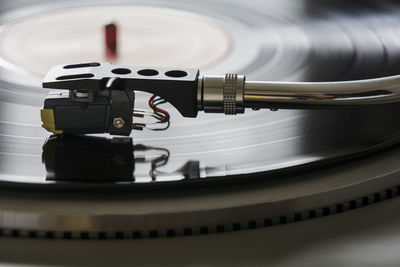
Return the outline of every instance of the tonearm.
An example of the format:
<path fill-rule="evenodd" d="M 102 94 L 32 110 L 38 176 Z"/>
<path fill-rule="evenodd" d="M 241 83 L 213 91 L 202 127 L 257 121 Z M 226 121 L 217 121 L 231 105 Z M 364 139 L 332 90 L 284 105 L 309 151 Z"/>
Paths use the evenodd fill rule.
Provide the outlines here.
<path fill-rule="evenodd" d="M 129 135 L 132 129 L 143 129 L 147 124 L 133 123 L 132 117 L 149 115 L 157 119 L 157 123 L 169 123 L 169 114 L 158 106 L 163 103 L 168 102 L 176 108 L 182 116 L 195 118 L 200 111 L 207 113 L 223 113 L 230 115 L 244 113 L 246 108 L 251 108 L 256 110 L 266 108 L 271 110 L 286 109 L 320 109 L 369 106 L 400 102 L 400 75 L 381 78 L 338 82 L 285 82 L 247 81 L 244 76 L 235 74 L 201 76 L 198 69 L 146 68 L 118 66 L 107 63 L 84 63 L 70 65 L 61 65 L 53 67 L 44 79 L 43 87 L 63 90 L 51 91 L 45 101 L 41 114 L 43 127 L 54 134 L 67 134 L 108 133 L 118 135 Z M 143 91 L 154 95 L 149 102 L 152 112 L 134 109 L 134 91 Z M 162 130 L 166 128 L 156 128 L 148 127 L 154 130 Z"/>

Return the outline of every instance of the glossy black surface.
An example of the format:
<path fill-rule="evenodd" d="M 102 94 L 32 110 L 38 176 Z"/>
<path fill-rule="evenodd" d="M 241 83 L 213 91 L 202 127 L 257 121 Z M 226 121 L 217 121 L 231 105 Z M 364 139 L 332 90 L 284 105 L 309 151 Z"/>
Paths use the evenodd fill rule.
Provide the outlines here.
<path fill-rule="evenodd" d="M 172 1 L 130 1 L 129 4 L 155 5 L 199 13 L 216 21 L 231 37 L 233 46 L 242 47 L 247 43 L 249 49 L 236 50 L 217 64 L 202 70 L 203 74 L 215 74 L 234 72 L 247 75 L 247 79 L 298 81 L 327 81 L 357 79 L 385 76 L 400 73 L 400 21 L 399 17 L 400 5 L 393 1 L 288 1 Z M 276 112 L 248 110 L 245 115 L 227 116 L 220 114 L 200 114 L 196 119 L 184 118 L 170 106 L 168 110 L 172 113 L 171 128 L 164 132 L 134 131 L 131 136 L 135 146 L 156 147 L 168 152 L 167 164 L 155 163 L 151 161 L 160 157 L 160 150 L 134 150 L 134 157 L 143 159 L 132 163 L 133 179 L 107 180 L 111 183 L 134 183 L 163 182 L 235 175 L 246 175 L 308 164 L 343 157 L 396 143 L 400 136 L 399 104 L 368 109 L 326 110 L 319 111 L 281 110 Z M 37 85 L 22 85 L 17 81 L 25 78 L 22 73 L 15 73 L 1 65 L 0 73 L 0 181 L 22 183 L 67 183 L 76 182 L 77 173 L 65 159 L 61 178 L 53 175 L 42 161 L 43 145 L 50 134 L 40 127 L 39 111 L 47 92 Z M 93 5 L 100 2 L 60 1 L 50 7 L 43 1 L 0 1 L 0 9 L 10 21 L 10 12 L 38 7 L 35 12 L 49 9 L 83 5 Z M 149 95 L 137 93 L 136 105 L 144 107 Z M 69 153 L 81 154 L 84 146 L 76 145 Z M 115 165 L 104 169 L 112 179 Z M 159 164 L 156 174 L 152 173 L 153 164 Z M 88 141 L 89 148 L 97 142 Z M 91 182 L 89 178 L 78 182 Z M 71 170 L 71 179 L 67 178 Z M 58 159 L 59 165 L 64 163 Z"/>

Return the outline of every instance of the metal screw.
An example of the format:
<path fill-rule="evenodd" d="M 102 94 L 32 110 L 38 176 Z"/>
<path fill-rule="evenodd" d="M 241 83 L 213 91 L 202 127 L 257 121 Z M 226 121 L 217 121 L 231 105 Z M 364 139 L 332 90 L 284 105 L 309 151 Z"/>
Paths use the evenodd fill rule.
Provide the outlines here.
<path fill-rule="evenodd" d="M 125 123 L 126 122 L 122 119 L 124 118 L 118 117 L 116 118 L 114 118 L 113 123 L 114 127 L 119 129 L 124 127 Z"/>

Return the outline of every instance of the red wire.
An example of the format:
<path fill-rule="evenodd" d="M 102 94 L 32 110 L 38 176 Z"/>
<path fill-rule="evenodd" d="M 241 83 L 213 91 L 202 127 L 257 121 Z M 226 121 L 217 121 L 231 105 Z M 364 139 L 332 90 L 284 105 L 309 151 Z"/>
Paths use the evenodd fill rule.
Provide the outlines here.
<path fill-rule="evenodd" d="M 154 107 L 153 102 L 156 97 L 156 95 L 154 95 L 149 99 L 148 103 L 149 105 L 153 110 Z"/>
<path fill-rule="evenodd" d="M 164 110 L 154 106 L 154 99 L 158 96 L 154 95 L 149 99 L 149 101 L 148 103 L 152 110 L 156 112 L 160 113 L 164 115 L 164 118 L 161 118 L 155 115 L 153 115 L 153 117 L 158 119 L 163 122 L 165 122 L 169 120 L 170 118 L 170 116 L 168 112 Z"/>

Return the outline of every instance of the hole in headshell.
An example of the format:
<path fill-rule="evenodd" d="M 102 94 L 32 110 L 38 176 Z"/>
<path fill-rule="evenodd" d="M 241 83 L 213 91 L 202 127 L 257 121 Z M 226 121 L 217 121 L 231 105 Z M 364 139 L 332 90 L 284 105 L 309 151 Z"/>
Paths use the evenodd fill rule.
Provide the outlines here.
<path fill-rule="evenodd" d="M 111 72 L 115 74 L 125 75 L 131 73 L 131 70 L 126 68 L 115 68 L 117 69 L 113 69 Z"/>
<path fill-rule="evenodd" d="M 169 77 L 178 78 L 184 77 L 188 75 L 188 73 L 184 71 L 178 70 L 172 70 L 165 73 L 165 75 Z"/>
<path fill-rule="evenodd" d="M 80 68 L 89 67 L 96 67 L 101 65 L 102 64 L 95 62 L 91 62 L 93 63 L 85 63 L 77 64 L 67 65 L 62 68 L 66 69 Z"/>
<path fill-rule="evenodd" d="M 152 69 L 141 69 L 143 70 L 139 70 L 138 73 L 139 75 L 146 76 L 154 76 L 159 74 L 160 73 L 156 70 Z"/>
<path fill-rule="evenodd" d="M 88 73 L 84 74 L 68 75 L 57 77 L 56 80 L 64 80 L 75 79 L 86 78 L 90 78 L 94 77 L 94 74 Z"/>

